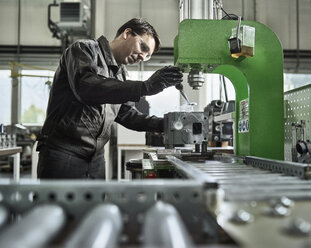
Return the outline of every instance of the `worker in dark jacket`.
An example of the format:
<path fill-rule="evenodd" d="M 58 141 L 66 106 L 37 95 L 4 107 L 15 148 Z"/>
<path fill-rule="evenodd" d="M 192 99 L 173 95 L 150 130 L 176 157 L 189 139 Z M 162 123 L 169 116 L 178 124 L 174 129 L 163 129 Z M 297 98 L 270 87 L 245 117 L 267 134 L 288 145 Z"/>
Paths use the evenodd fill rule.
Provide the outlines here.
<path fill-rule="evenodd" d="M 39 155 L 38 168 L 38 178 L 105 178 L 104 145 L 109 141 L 111 125 L 114 121 L 132 130 L 140 131 L 163 132 L 163 118 L 142 114 L 130 103 L 139 101 L 142 96 L 157 94 L 167 87 L 180 84 L 182 80 L 182 74 L 178 68 L 171 66 L 165 67 L 157 71 L 147 81 L 134 81 L 126 80 L 124 65 L 135 63 L 148 60 L 160 47 L 160 41 L 157 33 L 149 23 L 142 19 L 132 19 L 123 25 L 117 32 L 116 38 L 110 44 L 103 35 L 97 40 L 79 40 L 66 49 L 61 58 L 59 66 L 55 74 L 50 94 L 47 111 L 47 115 L 38 144 Z"/>

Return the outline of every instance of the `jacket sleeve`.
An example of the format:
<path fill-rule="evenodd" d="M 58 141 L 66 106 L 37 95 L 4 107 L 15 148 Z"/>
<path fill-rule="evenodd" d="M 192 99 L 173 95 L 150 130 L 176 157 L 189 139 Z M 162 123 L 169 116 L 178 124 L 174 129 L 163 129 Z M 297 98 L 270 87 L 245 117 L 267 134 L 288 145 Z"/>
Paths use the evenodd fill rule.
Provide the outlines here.
<path fill-rule="evenodd" d="M 161 118 L 154 116 L 149 116 L 140 112 L 134 107 L 132 103 L 125 103 L 127 104 L 122 104 L 115 121 L 123 126 L 132 130 L 138 131 L 159 132 L 163 132 L 164 128 L 164 122 L 163 118 Z"/>
<path fill-rule="evenodd" d="M 67 71 L 68 80 L 72 91 L 75 96 L 80 102 L 91 105 L 110 103 L 111 104 L 121 104 L 130 101 L 139 101 L 141 94 L 142 81 L 131 81 L 129 80 L 124 82 L 113 78 L 108 78 L 97 74 L 98 67 L 96 62 L 98 55 L 93 47 L 81 42 L 76 42 L 66 50 L 63 58 Z"/>

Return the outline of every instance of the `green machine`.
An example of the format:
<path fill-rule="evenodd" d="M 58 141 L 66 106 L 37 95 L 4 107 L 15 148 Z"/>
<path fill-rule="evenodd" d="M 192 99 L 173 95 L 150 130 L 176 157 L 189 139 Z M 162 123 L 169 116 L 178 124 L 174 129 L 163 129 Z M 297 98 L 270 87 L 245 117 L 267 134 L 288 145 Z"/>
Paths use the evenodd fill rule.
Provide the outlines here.
<path fill-rule="evenodd" d="M 201 20 L 187 19 L 180 22 L 178 34 L 175 39 L 174 50 L 174 58 L 176 66 L 182 68 L 184 72 L 189 72 L 189 80 L 199 83 L 202 78 L 202 73 L 215 73 L 223 75 L 231 81 L 235 89 L 236 94 L 235 129 L 235 154 L 243 156 L 255 156 L 267 158 L 284 160 L 284 138 L 283 75 L 283 52 L 281 44 L 274 32 L 264 25 L 260 23 L 252 21 L 242 21 L 240 25 L 246 25 L 255 28 L 255 52 L 253 57 L 246 57 L 232 58 L 228 44 L 228 40 L 232 33 L 233 28 L 237 28 L 237 21 L 231 20 Z"/>

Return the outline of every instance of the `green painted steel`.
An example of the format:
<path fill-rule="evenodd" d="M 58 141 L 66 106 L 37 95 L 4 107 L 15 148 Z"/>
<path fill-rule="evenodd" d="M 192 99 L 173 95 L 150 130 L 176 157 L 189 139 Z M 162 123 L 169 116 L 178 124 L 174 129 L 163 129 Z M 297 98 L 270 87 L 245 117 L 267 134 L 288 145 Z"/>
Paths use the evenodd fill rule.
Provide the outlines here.
<path fill-rule="evenodd" d="M 275 159 L 284 159 L 284 119 L 283 96 L 283 54 L 282 47 L 276 35 L 267 27 L 260 23 L 252 21 L 242 21 L 242 25 L 247 25 L 255 27 L 255 56 L 250 58 L 241 57 L 237 59 L 232 58 L 228 46 L 228 38 L 230 37 L 232 28 L 237 27 L 237 21 L 213 20 L 190 20 L 180 22 L 178 34 L 175 39 L 174 52 L 175 64 L 187 72 L 194 68 L 203 70 L 205 72 L 222 74 L 231 80 L 236 92 L 236 104 L 235 153 L 238 155 L 249 155 Z M 249 102 L 249 132 L 239 133 L 237 124 L 240 119 L 239 105 L 240 101 L 248 98 Z"/>

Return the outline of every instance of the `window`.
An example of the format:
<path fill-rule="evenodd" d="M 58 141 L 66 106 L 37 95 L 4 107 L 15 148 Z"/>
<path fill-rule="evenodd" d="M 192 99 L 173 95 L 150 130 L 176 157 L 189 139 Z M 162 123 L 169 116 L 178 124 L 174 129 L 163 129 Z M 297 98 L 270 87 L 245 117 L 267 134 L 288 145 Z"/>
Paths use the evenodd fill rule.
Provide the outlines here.
<path fill-rule="evenodd" d="M 45 70 L 23 70 L 21 74 L 32 75 L 43 75 L 47 77 L 35 77 L 27 76 L 21 78 L 21 122 L 24 124 L 29 124 L 42 125 L 45 119 L 46 112 L 49 95 L 49 90 L 52 79 L 47 76 L 53 76 L 54 72 Z"/>
<path fill-rule="evenodd" d="M 0 70 L 0 87 L 1 91 L 0 102 L 0 123 L 2 123 L 6 125 L 11 123 L 11 104 L 12 86 L 12 81 L 10 75 L 10 70 Z"/>
<path fill-rule="evenodd" d="M 151 96 L 146 96 L 146 100 L 147 100 L 150 106 L 149 113 L 149 115 L 154 115 L 159 117 L 163 117 L 166 113 L 175 111 L 179 111 L 180 101 L 180 97 L 179 92 L 174 88 L 176 87 L 169 87 L 164 90 L 158 94 Z M 128 79 L 131 80 L 146 80 L 155 72 L 153 71 L 142 71 L 144 72 L 136 71 L 128 71 L 129 75 Z"/>
<path fill-rule="evenodd" d="M 284 76 L 284 90 L 285 92 L 289 90 L 301 87 L 308 84 L 311 84 L 311 74 L 295 74 L 285 73 Z"/>

